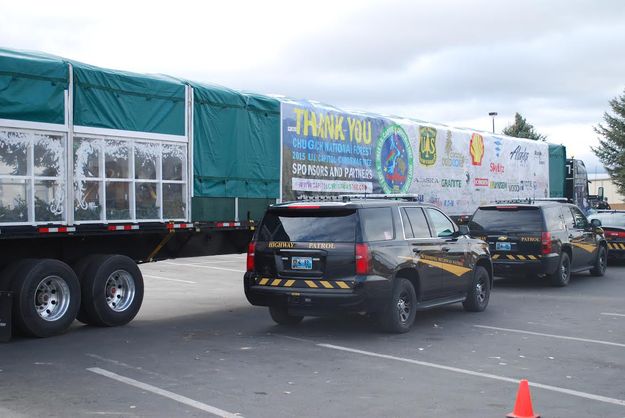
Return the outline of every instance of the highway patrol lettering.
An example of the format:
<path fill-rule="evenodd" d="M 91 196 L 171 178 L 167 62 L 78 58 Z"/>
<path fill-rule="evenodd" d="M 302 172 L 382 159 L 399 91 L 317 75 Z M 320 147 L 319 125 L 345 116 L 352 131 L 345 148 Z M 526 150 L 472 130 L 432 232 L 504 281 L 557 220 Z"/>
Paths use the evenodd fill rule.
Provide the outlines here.
<path fill-rule="evenodd" d="M 295 243 L 291 242 L 277 241 L 273 241 L 268 243 L 268 248 L 293 248 L 295 247 Z"/>

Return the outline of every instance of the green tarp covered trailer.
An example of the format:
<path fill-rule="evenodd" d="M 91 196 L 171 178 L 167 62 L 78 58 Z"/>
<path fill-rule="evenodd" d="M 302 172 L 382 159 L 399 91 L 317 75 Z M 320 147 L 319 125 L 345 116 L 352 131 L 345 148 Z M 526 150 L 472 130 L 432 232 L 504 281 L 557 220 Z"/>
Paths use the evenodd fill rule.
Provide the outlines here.
<path fill-rule="evenodd" d="M 266 207 L 279 197 L 280 106 L 278 101 L 270 97 L 158 75 L 148 75 L 101 68 L 51 55 L 2 49 L 0 55 L 0 224 L 13 225 L 121 223 L 125 222 L 218 221 L 260 220 Z M 36 153 L 34 161 L 29 160 L 30 153 Z"/>
<path fill-rule="evenodd" d="M 565 197 L 566 162 L 566 147 L 562 145 L 549 144 L 549 171 L 550 197 L 554 198 Z"/>

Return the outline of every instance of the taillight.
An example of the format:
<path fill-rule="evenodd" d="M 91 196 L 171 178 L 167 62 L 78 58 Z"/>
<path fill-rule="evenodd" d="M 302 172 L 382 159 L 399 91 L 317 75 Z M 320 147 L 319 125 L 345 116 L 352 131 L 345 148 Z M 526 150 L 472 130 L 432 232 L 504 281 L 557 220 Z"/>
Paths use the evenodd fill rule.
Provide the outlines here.
<path fill-rule="evenodd" d="M 625 231 L 616 231 L 604 230 L 605 235 L 606 237 L 617 238 L 625 238 Z"/>
<path fill-rule="evenodd" d="M 253 241 L 251 241 L 248 246 L 247 259 L 247 271 L 250 272 L 254 271 L 255 267 L 255 249 L 256 243 Z"/>
<path fill-rule="evenodd" d="M 552 244 L 551 233 L 549 232 L 543 232 L 541 236 L 542 248 L 542 254 L 544 255 L 552 253 Z"/>
<path fill-rule="evenodd" d="M 365 275 L 370 274 L 371 270 L 371 257 L 368 245 L 363 243 L 358 243 L 360 244 L 356 244 L 355 258 L 356 266 L 356 275 Z"/>

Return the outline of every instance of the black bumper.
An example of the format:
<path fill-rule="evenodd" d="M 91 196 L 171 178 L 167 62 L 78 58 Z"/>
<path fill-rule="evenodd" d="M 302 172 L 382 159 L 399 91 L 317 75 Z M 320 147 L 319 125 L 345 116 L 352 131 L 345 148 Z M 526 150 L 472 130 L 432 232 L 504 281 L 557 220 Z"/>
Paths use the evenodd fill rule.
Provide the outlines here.
<path fill-rule="evenodd" d="M 356 276 L 349 280 L 351 287 L 347 289 L 324 289 L 320 288 L 314 289 L 298 287 L 261 286 L 256 284 L 258 276 L 253 273 L 246 273 L 244 277 L 244 288 L 246 297 L 251 304 L 257 306 L 276 306 L 287 307 L 290 315 L 321 316 L 337 313 L 364 312 L 377 312 L 385 309 L 391 295 L 392 286 L 390 280 L 379 276 Z"/>
<path fill-rule="evenodd" d="M 513 277 L 513 276 L 530 275 L 551 274 L 555 272 L 559 266 L 560 256 L 555 253 L 539 257 L 535 260 L 528 259 L 524 260 L 514 259 L 516 260 L 502 259 L 493 260 L 494 273 L 496 276 Z"/>

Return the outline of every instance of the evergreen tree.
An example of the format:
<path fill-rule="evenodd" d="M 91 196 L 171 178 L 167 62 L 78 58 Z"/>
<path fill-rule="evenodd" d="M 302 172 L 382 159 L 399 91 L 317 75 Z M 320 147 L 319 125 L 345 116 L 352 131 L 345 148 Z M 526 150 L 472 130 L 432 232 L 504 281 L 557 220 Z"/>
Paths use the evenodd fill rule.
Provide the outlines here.
<path fill-rule="evenodd" d="M 517 112 L 515 115 L 515 122 L 502 130 L 503 134 L 519 138 L 525 138 L 535 140 L 539 140 L 543 141 L 546 140 L 546 136 L 536 132 L 534 126 L 530 124 Z"/>
<path fill-rule="evenodd" d="M 622 95 L 610 100 L 609 104 L 612 110 L 613 114 L 605 112 L 603 118 L 604 124 L 599 123 L 594 129 L 597 134 L 601 136 L 598 147 L 592 147 L 592 150 L 606 168 L 616 186 L 620 194 L 625 194 L 625 90 Z"/>

